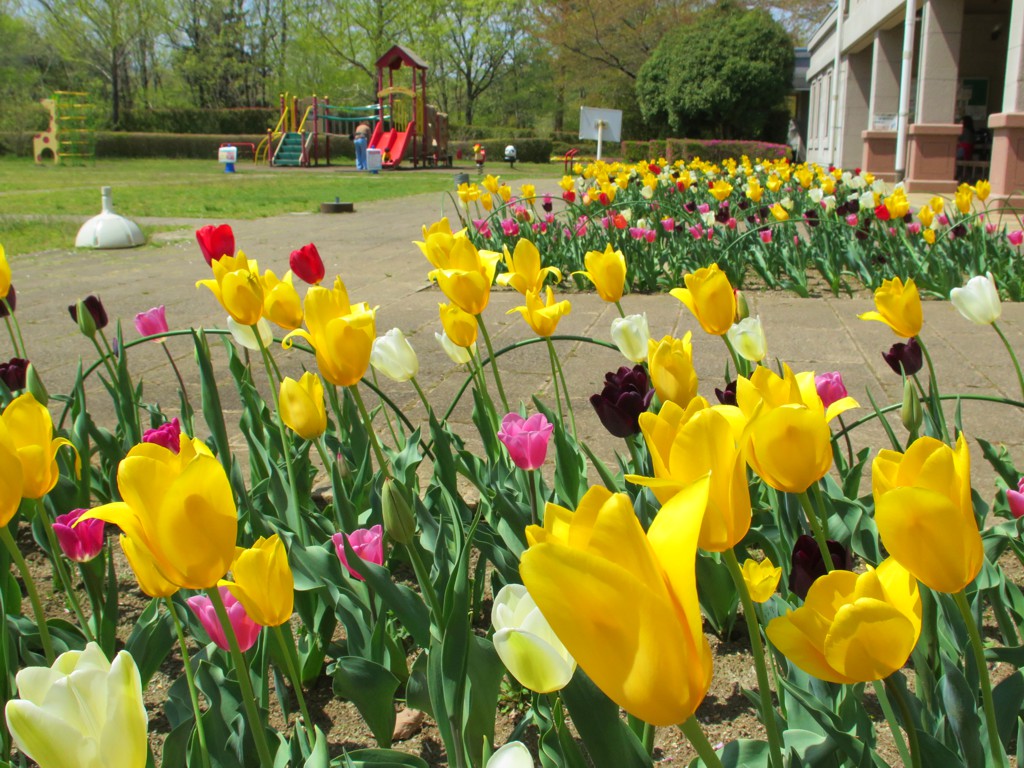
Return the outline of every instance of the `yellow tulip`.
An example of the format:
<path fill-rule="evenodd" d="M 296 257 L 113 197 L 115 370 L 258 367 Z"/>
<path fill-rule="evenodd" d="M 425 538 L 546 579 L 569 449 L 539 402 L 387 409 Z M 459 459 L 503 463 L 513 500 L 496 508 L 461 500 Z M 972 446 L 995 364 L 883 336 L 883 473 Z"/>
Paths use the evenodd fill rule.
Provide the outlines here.
<path fill-rule="evenodd" d="M 749 181 L 746 190 L 746 195 L 753 203 L 759 203 L 764 193 L 764 189 L 761 185 L 757 177 L 752 177 Z"/>
<path fill-rule="evenodd" d="M 624 256 L 622 252 L 614 249 L 610 243 L 603 252 L 593 251 L 586 253 L 584 261 L 587 270 L 575 273 L 588 278 L 594 285 L 601 299 L 609 303 L 614 303 L 621 300 L 625 286 L 626 272 L 626 265 Z"/>
<path fill-rule="evenodd" d="M 902 189 L 897 189 L 894 193 L 885 199 L 884 203 L 892 219 L 902 219 L 910 212 L 910 205 Z"/>
<path fill-rule="evenodd" d="M 202 441 L 182 434 L 178 453 L 151 442 L 134 446 L 118 466 L 117 483 L 122 502 L 110 503 L 87 511 L 78 520 L 99 519 L 118 526 L 129 539 L 133 558 L 144 574 L 152 568 L 169 583 L 188 589 L 206 589 L 212 587 L 228 570 L 234 559 L 238 520 L 233 491 L 224 469 Z"/>
<path fill-rule="evenodd" d="M 208 287 L 223 307 L 236 322 L 245 325 L 255 325 L 263 315 L 263 286 L 259 277 L 256 262 L 250 262 L 240 250 L 236 256 L 227 255 L 211 262 L 214 278 L 196 282 L 196 287 L 203 286 Z"/>
<path fill-rule="evenodd" d="M 533 201 L 536 195 L 535 185 L 529 184 L 522 184 L 520 190 L 522 199 L 529 203 Z"/>
<path fill-rule="evenodd" d="M 770 207 L 770 211 L 773 217 L 778 221 L 783 222 L 789 220 L 789 213 L 781 204 L 777 202 Z"/>
<path fill-rule="evenodd" d="M 292 615 L 294 599 L 294 581 L 284 545 L 277 533 L 268 538 L 261 537 L 248 549 L 238 548 L 236 558 L 231 566 L 232 580 L 220 580 L 217 586 L 226 586 L 233 596 L 241 603 L 250 617 L 257 623 L 264 626 L 278 626 L 287 622 Z"/>
<path fill-rule="evenodd" d="M 751 522 L 751 507 L 746 476 L 746 463 L 737 441 L 736 419 L 708 406 L 703 398 L 695 398 L 686 410 L 673 402 L 666 402 L 657 415 L 648 412 L 640 415 L 639 424 L 651 454 L 654 477 L 626 475 L 628 482 L 650 487 L 660 503 L 665 504 L 679 491 L 710 473 L 708 504 L 703 518 L 698 545 L 704 550 L 720 552 L 733 548 L 746 534 Z M 738 409 L 731 408 L 732 413 L 741 418 Z"/>
<path fill-rule="evenodd" d="M 782 180 L 779 176 L 772 174 L 766 181 L 766 186 L 772 193 L 778 192 L 782 185 Z"/>
<path fill-rule="evenodd" d="M 923 324 L 923 315 L 919 292 L 912 278 L 904 284 L 898 276 L 890 280 L 884 280 L 882 286 L 875 291 L 874 296 L 876 310 L 859 315 L 859 319 L 886 323 L 898 336 L 906 338 L 916 337 L 920 332 Z"/>
<path fill-rule="evenodd" d="M 925 205 L 918 211 L 918 218 L 923 228 L 930 228 L 934 219 L 935 213 L 929 205 Z"/>
<path fill-rule="evenodd" d="M 298 381 L 286 376 L 280 384 L 279 399 L 281 417 L 284 424 L 305 440 L 312 440 L 322 435 L 326 428 L 327 420 L 323 387 L 319 377 L 311 372 L 305 372 Z"/>
<path fill-rule="evenodd" d="M 880 680 L 903 667 L 917 643 L 921 630 L 922 604 L 916 580 L 894 557 L 859 575 L 849 571 L 837 570 L 819 578 L 812 584 L 802 607 L 772 620 L 765 631 L 773 645 L 801 670 L 822 680 L 848 684 Z"/>
<path fill-rule="evenodd" d="M 692 716 L 709 689 L 712 673 L 711 650 L 703 633 L 696 589 L 695 563 L 702 513 L 707 504 L 708 482 L 705 477 L 674 496 L 660 511 L 646 536 L 626 494 L 614 494 L 601 487 L 592 487 L 583 497 L 576 512 L 551 504 L 546 506 L 544 527 L 527 527 L 528 550 L 522 556 L 520 570 L 524 584 L 559 639 L 595 684 L 618 705 L 646 722 L 663 727 L 682 722 Z"/>
<path fill-rule="evenodd" d="M 0 526 L 7 525 L 16 513 L 22 500 L 23 470 L 16 445 L 3 418 L 0 418 Z"/>
<path fill-rule="evenodd" d="M 673 401 L 684 408 L 696 396 L 698 385 L 698 378 L 693 365 L 691 335 L 689 331 L 681 340 L 667 335 L 659 341 L 648 340 L 648 360 L 651 382 L 661 402 Z"/>
<path fill-rule="evenodd" d="M 937 213 L 942 213 L 944 209 L 944 199 L 938 196 L 934 196 L 929 202 L 930 207 Z"/>
<path fill-rule="evenodd" d="M 742 565 L 741 572 L 749 594 L 752 600 L 757 603 L 763 603 L 769 600 L 776 590 L 782 574 L 782 568 L 774 566 L 766 556 L 762 561 L 758 562 L 748 558 Z"/>
<path fill-rule="evenodd" d="M 958 188 L 955 195 L 955 204 L 961 214 L 966 215 L 970 213 L 973 203 L 973 191 L 969 184 L 963 183 Z"/>
<path fill-rule="evenodd" d="M 675 288 L 670 291 L 671 295 L 681 301 L 694 315 L 706 333 L 720 336 L 725 335 L 734 322 L 736 314 L 736 302 L 735 293 L 726 275 L 715 263 L 710 266 L 684 276 L 685 288 Z"/>
<path fill-rule="evenodd" d="M 744 436 L 744 449 L 748 464 L 768 485 L 780 491 L 798 493 L 805 491 L 827 473 L 832 463 L 831 432 L 827 423 L 845 411 L 859 405 L 853 398 L 845 397 L 831 404 L 826 411 L 816 390 L 813 371 L 795 374 L 786 364 L 782 378 L 767 368 L 759 366 L 750 378 L 740 377 L 737 382 L 737 405 L 748 420 Z"/>
<path fill-rule="evenodd" d="M 496 277 L 497 284 L 511 287 L 524 296 L 530 292 L 541 292 L 547 275 L 552 275 L 557 283 L 562 282 L 562 274 L 556 267 L 541 267 L 541 258 L 538 250 L 532 242 L 524 238 L 518 241 L 513 252 L 509 252 L 507 246 L 503 248 L 505 263 L 508 271 Z"/>
<path fill-rule="evenodd" d="M 0 243 L 0 299 L 6 298 L 10 289 L 12 277 L 11 269 L 7 260 L 4 247 Z"/>
<path fill-rule="evenodd" d="M 480 199 L 480 189 L 474 184 L 460 184 L 457 189 L 457 193 L 461 202 L 464 204 L 473 201 Z"/>
<path fill-rule="evenodd" d="M 365 303 L 351 304 L 344 284 L 338 276 L 332 290 L 321 286 L 309 287 L 304 302 L 306 330 L 298 329 L 288 334 L 281 345 L 286 348 L 290 347 L 294 336 L 302 337 L 314 348 L 319 371 L 327 381 L 339 386 L 349 386 L 358 383 L 367 371 L 373 342 L 376 337 L 375 311 Z"/>
<path fill-rule="evenodd" d="M 980 201 L 984 202 L 991 193 L 991 186 L 989 181 L 985 180 L 979 180 L 973 187 L 974 192 Z"/>
<path fill-rule="evenodd" d="M 498 194 L 504 203 L 508 203 L 511 197 L 511 189 L 508 185 L 503 183 L 498 188 Z"/>
<path fill-rule="evenodd" d="M 119 539 L 122 550 L 135 575 L 140 589 L 147 595 L 153 598 L 169 597 L 177 592 L 179 587 L 163 577 L 152 560 L 137 548 L 127 536 L 120 534 Z"/>
<path fill-rule="evenodd" d="M 804 189 L 809 189 L 814 179 L 814 175 L 812 171 L 805 166 L 794 171 L 793 176 Z"/>
<path fill-rule="evenodd" d="M 293 284 L 293 276 L 291 271 L 286 272 L 283 279 L 279 280 L 273 271 L 267 270 L 261 280 L 263 291 L 263 312 L 267 319 L 284 329 L 290 331 L 299 327 L 302 323 L 303 315 L 301 300 Z"/>
<path fill-rule="evenodd" d="M 519 313 L 538 336 L 543 337 L 549 337 L 554 334 L 560 319 L 571 312 L 571 303 L 567 300 L 555 301 L 553 291 L 549 285 L 546 291 L 546 295 L 543 299 L 540 294 L 532 291 L 525 295 L 525 305 L 510 309 L 507 314 Z"/>
<path fill-rule="evenodd" d="M 460 347 L 469 348 L 475 344 L 477 338 L 479 325 L 476 317 L 462 310 L 454 304 L 439 304 L 440 317 L 446 336 L 455 344 Z"/>
<path fill-rule="evenodd" d="M 918 438 L 903 454 L 890 450 L 881 450 L 872 463 L 872 487 L 875 503 L 875 518 L 881 540 L 887 551 L 919 580 L 933 590 L 949 593 L 960 592 L 977 576 L 984 562 L 984 552 L 971 498 L 970 459 L 966 440 L 962 432 L 954 449 L 931 437 Z"/>
<path fill-rule="evenodd" d="M 496 176 L 488 174 L 481 183 L 484 188 L 492 195 L 497 194 L 499 185 L 500 176 Z"/>
<path fill-rule="evenodd" d="M 713 197 L 720 202 L 725 200 L 731 195 L 733 188 L 729 183 L 720 179 L 714 182 L 710 189 L 710 192 Z"/>
<path fill-rule="evenodd" d="M 481 314 L 489 303 L 490 290 L 494 277 L 497 263 L 502 255 L 491 251 L 479 251 L 467 237 L 455 237 L 448 256 L 447 263 L 429 273 L 430 279 L 436 280 L 443 293 L 455 304 L 465 311 L 475 315 Z"/>
<path fill-rule="evenodd" d="M 59 470 L 56 460 L 57 451 L 64 445 L 74 447 L 69 440 L 62 438 L 53 438 L 53 425 L 50 413 L 46 407 L 39 403 L 31 393 L 26 392 L 12 401 L 6 408 L 1 417 L 21 465 L 22 481 L 18 488 L 21 498 L 40 499 L 53 489 L 59 478 Z M 76 451 L 76 473 L 79 468 L 79 460 Z M 14 470 L 10 469 L 4 473 L 10 473 L 13 480 Z"/>

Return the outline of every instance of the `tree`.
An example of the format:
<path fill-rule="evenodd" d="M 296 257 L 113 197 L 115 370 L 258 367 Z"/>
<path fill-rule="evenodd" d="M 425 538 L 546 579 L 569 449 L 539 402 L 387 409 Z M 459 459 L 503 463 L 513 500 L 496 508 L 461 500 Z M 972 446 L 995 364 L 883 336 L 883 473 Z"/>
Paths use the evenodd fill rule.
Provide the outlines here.
<path fill-rule="evenodd" d="M 743 138 L 779 138 L 780 118 L 784 129 L 784 98 L 791 92 L 794 60 L 792 41 L 784 28 L 762 9 L 746 10 L 726 0 L 698 15 L 693 24 L 678 28 L 665 37 L 642 68 L 637 78 L 636 93 L 644 118 L 668 132 L 692 137 Z"/>

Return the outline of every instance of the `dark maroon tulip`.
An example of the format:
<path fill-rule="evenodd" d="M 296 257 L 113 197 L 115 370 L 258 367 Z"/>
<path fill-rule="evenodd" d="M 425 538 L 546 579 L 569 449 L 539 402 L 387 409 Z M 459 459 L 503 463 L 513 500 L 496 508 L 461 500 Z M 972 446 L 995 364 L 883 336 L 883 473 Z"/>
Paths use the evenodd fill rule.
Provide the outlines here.
<path fill-rule="evenodd" d="M 792 552 L 789 585 L 790 591 L 804 599 L 816 579 L 826 574 L 826 567 L 820 550 L 813 537 L 800 534 Z M 834 567 L 840 570 L 850 570 L 854 567 L 851 554 L 837 541 L 827 539 L 827 545 Z"/>
<path fill-rule="evenodd" d="M 715 388 L 715 395 L 721 404 L 735 406 L 737 405 L 737 397 L 736 393 L 737 387 L 737 381 L 733 380 L 727 384 L 724 390 L 722 390 Z"/>
<path fill-rule="evenodd" d="M 923 356 L 921 348 L 913 337 L 905 343 L 896 343 L 886 352 L 882 353 L 883 358 L 892 370 L 900 376 L 904 373 L 908 376 L 912 376 L 921 370 L 923 362 Z"/>
<path fill-rule="evenodd" d="M 624 438 L 640 433 L 638 418 L 650 405 L 654 392 L 651 388 L 647 373 L 642 364 L 631 368 L 622 366 L 615 372 L 607 372 L 605 379 L 605 385 L 601 393 L 592 395 L 590 401 L 603 425 L 615 437 Z"/>
<path fill-rule="evenodd" d="M 212 265 L 212 261 L 218 260 L 224 256 L 235 256 L 235 239 L 232 228 L 227 223 L 218 226 L 210 225 L 202 227 L 196 231 L 196 238 L 202 253 L 208 265 Z"/>
<path fill-rule="evenodd" d="M 170 422 L 168 422 L 158 427 L 147 430 L 142 437 L 143 442 L 156 444 L 164 447 L 176 454 L 179 452 L 181 430 L 179 418 L 175 418 Z"/>
<path fill-rule="evenodd" d="M 0 318 L 7 317 L 15 311 L 16 307 L 16 294 L 15 287 L 11 284 L 6 299 L 6 304 L 2 301 L 0 301 Z"/>
<path fill-rule="evenodd" d="M 25 388 L 26 384 L 26 378 L 29 361 L 26 359 L 14 357 L 7 362 L 0 364 L 0 379 L 12 393 Z"/>
<path fill-rule="evenodd" d="M 85 298 L 83 302 L 90 315 L 91 315 L 96 329 L 99 330 L 105 328 L 108 323 L 108 319 L 107 314 L 100 298 L 95 295 L 90 295 Z M 69 312 L 73 320 L 77 323 L 78 319 L 77 304 L 68 305 Z"/>
<path fill-rule="evenodd" d="M 317 286 L 323 279 L 325 275 L 325 268 L 321 257 L 315 245 L 310 243 L 290 253 L 289 263 L 293 273 L 306 283 Z"/>

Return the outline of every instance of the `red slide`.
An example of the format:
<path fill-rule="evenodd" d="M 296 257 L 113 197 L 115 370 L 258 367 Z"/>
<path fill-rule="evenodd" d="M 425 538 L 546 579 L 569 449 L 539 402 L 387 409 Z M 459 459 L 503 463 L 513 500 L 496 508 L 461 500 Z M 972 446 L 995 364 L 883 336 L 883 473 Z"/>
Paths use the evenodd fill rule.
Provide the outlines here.
<path fill-rule="evenodd" d="M 416 122 L 410 121 L 404 131 L 390 130 L 381 130 L 381 123 L 377 124 L 369 142 L 369 148 L 381 150 L 383 157 L 382 166 L 387 167 L 395 167 L 400 164 L 414 130 Z"/>

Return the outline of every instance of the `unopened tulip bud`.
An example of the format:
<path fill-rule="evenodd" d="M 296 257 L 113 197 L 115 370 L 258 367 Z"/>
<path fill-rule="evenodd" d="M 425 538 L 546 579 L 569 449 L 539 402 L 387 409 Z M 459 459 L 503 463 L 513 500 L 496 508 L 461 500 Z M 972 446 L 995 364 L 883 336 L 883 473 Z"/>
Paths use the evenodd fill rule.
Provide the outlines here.
<path fill-rule="evenodd" d="M 370 357 L 370 362 L 376 370 L 393 380 L 397 382 L 409 381 L 417 375 L 419 368 L 419 362 L 415 351 L 402 331 L 397 328 L 393 328 L 383 335 L 374 340 Z"/>
<path fill-rule="evenodd" d="M 416 522 L 406 490 L 391 477 L 384 481 L 382 492 L 382 509 L 385 533 L 398 544 L 409 545 L 413 542 L 416 531 Z"/>
<path fill-rule="evenodd" d="M 923 415 L 918 395 L 911 379 L 906 379 L 904 383 L 904 391 L 903 404 L 901 410 L 901 419 L 904 426 L 911 434 L 915 434 L 921 425 L 923 419 Z"/>
<path fill-rule="evenodd" d="M 640 363 L 646 361 L 648 353 L 648 344 L 650 337 L 646 314 L 635 314 L 613 319 L 611 326 L 611 337 L 621 353 L 631 362 Z"/>
<path fill-rule="evenodd" d="M 34 364 L 29 363 L 26 370 L 25 379 L 25 387 L 33 396 L 37 401 L 43 405 L 47 405 L 49 400 L 49 393 L 39 377 Z"/>
<path fill-rule="evenodd" d="M 738 323 L 743 320 L 749 317 L 749 308 L 745 296 L 741 290 L 737 289 L 735 291 L 736 305 L 736 311 L 734 323 Z"/>
<path fill-rule="evenodd" d="M 75 306 L 71 307 L 73 319 L 77 322 L 80 332 L 88 338 L 94 338 L 97 330 L 96 324 L 84 301 L 80 300 Z"/>

